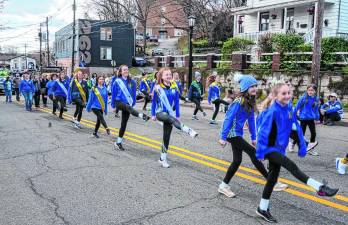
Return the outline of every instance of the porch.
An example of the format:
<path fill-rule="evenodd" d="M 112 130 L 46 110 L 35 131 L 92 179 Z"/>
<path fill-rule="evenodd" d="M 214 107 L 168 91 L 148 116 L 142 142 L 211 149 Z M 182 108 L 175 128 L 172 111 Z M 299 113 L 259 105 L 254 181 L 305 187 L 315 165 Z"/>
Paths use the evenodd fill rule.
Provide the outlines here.
<path fill-rule="evenodd" d="M 258 38 L 266 33 L 296 33 L 302 35 L 307 43 L 313 43 L 313 31 L 316 24 L 316 9 L 317 3 L 313 2 L 294 1 L 294 2 L 283 3 L 266 6 L 250 8 L 246 8 L 234 12 L 234 36 L 235 36 L 250 40 L 256 43 L 260 39 Z M 327 37 L 338 36 L 337 20 L 339 13 L 335 4 L 331 2 L 325 2 L 325 6 L 323 30 L 323 37 Z"/>

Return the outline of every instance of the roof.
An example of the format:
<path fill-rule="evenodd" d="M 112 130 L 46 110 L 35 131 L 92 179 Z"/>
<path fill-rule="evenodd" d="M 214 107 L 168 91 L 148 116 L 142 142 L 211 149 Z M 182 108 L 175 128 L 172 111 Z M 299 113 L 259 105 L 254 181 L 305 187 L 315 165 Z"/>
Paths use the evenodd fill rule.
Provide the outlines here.
<path fill-rule="evenodd" d="M 26 57 L 25 55 L 20 55 L 7 59 L 10 60 L 22 57 Z M 27 58 L 36 60 L 34 58 L 27 56 L 28 57 Z"/>
<path fill-rule="evenodd" d="M 271 10 L 275 8 L 281 8 L 298 6 L 311 4 L 316 2 L 316 0 L 296 0 L 298 1 L 293 1 L 283 2 L 275 4 L 271 4 L 267 5 L 254 7 L 252 6 L 245 6 L 232 9 L 231 8 L 231 13 L 234 14 L 248 14 L 255 13 L 261 11 L 267 10 Z M 328 4 L 332 4 L 334 3 L 330 0 L 325 0 L 325 3 Z"/>

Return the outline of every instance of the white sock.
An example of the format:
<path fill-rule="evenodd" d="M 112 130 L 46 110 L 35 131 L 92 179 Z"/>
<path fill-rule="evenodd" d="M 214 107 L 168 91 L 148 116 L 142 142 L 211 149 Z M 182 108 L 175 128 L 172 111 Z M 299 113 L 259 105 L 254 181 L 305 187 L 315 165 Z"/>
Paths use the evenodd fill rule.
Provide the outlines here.
<path fill-rule="evenodd" d="M 118 144 L 122 143 L 123 139 L 124 138 L 119 137 L 117 138 L 117 142 Z"/>
<path fill-rule="evenodd" d="M 183 124 L 182 124 L 181 128 L 183 132 L 188 133 L 189 133 L 190 129 L 190 128 Z"/>
<path fill-rule="evenodd" d="M 161 161 L 163 161 L 167 159 L 167 153 L 161 153 Z"/>
<path fill-rule="evenodd" d="M 311 178 L 309 178 L 307 182 L 307 185 L 313 188 L 317 191 L 319 191 L 320 188 L 323 184 Z"/>
<path fill-rule="evenodd" d="M 139 113 L 138 117 L 142 119 L 143 119 L 143 113 Z"/>
<path fill-rule="evenodd" d="M 227 184 L 223 181 L 222 181 L 219 186 L 219 188 L 225 188 L 229 186 L 228 184 Z"/>
<path fill-rule="evenodd" d="M 76 121 L 76 124 L 79 125 L 79 121 Z"/>
<path fill-rule="evenodd" d="M 266 199 L 261 198 L 260 205 L 259 203 L 259 208 L 262 210 L 267 211 L 269 207 L 269 198 L 268 200 Z"/>

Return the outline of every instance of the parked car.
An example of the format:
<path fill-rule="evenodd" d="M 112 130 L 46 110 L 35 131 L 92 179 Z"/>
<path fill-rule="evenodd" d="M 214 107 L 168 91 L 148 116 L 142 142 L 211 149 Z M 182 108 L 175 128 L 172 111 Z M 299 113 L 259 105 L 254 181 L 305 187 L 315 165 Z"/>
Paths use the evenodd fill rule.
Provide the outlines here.
<path fill-rule="evenodd" d="M 158 37 L 156 36 L 149 36 L 149 41 L 152 42 L 158 42 Z"/>
<path fill-rule="evenodd" d="M 132 60 L 132 65 L 138 67 L 143 67 L 148 65 L 148 63 L 146 59 L 144 58 L 146 57 L 134 57 Z"/>
<path fill-rule="evenodd" d="M 157 49 L 153 49 L 152 52 L 152 56 L 164 56 L 164 54 L 163 49 L 159 48 L 155 48 Z"/>

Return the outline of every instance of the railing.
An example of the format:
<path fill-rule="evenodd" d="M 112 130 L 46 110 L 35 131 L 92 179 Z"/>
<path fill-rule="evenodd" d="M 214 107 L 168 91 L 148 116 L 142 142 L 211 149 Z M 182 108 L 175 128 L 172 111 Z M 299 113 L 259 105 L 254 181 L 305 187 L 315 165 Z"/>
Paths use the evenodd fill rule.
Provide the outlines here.
<path fill-rule="evenodd" d="M 253 58 L 251 54 L 247 54 L 243 52 L 236 52 L 231 55 L 224 58 L 222 54 L 193 54 L 193 63 L 194 67 L 205 67 L 208 69 L 219 68 L 220 65 L 228 65 L 235 69 L 248 69 L 251 65 L 264 64 L 268 64 L 272 65 L 272 70 L 276 71 L 280 69 L 280 65 L 283 63 L 288 63 L 297 64 L 308 65 L 312 64 L 312 52 L 289 52 L 281 54 L 277 52 L 271 53 L 261 53 L 258 57 L 254 57 Z M 188 67 L 189 61 L 189 55 L 177 55 L 175 56 L 156 56 L 154 62 L 155 60 L 155 67 L 170 67 L 179 68 Z M 336 52 L 331 54 L 337 56 L 335 60 L 327 64 L 339 66 L 343 66 L 348 65 L 348 52 Z"/>
<path fill-rule="evenodd" d="M 283 33 L 287 32 L 283 29 L 279 29 L 281 30 L 274 30 L 264 31 L 248 33 L 242 33 L 236 34 L 236 37 L 238 37 L 249 40 L 255 43 L 257 43 L 260 37 L 268 33 Z"/>
<path fill-rule="evenodd" d="M 342 33 L 338 33 L 337 30 L 338 29 L 326 28 L 328 27 L 324 28 L 323 28 L 322 32 L 322 36 L 323 38 L 330 37 L 340 37 L 347 38 L 347 34 Z M 313 43 L 314 39 L 314 32 L 315 32 L 314 28 L 313 28 L 309 30 L 303 37 L 306 43 Z"/>

